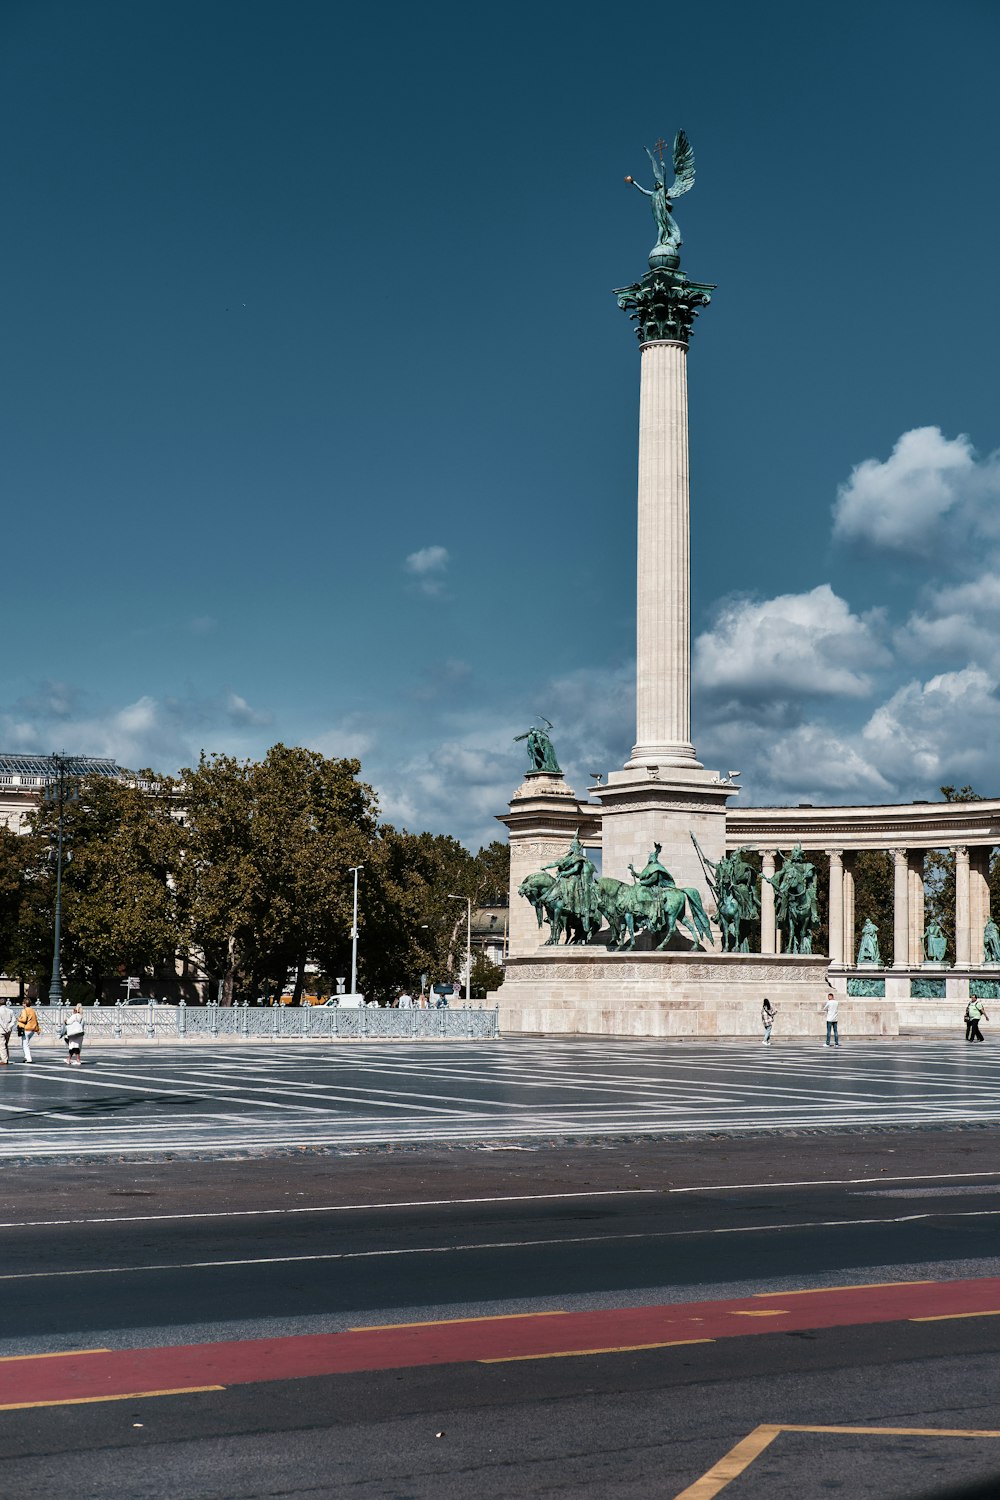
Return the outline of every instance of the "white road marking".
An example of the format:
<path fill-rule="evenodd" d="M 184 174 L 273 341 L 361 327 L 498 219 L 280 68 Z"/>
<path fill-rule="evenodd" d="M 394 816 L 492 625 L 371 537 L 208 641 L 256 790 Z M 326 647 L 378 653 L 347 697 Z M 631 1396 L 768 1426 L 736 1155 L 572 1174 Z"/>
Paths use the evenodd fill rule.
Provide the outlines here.
<path fill-rule="evenodd" d="M 0 1222 L 0 1229 L 39 1227 L 61 1227 L 94 1224 L 287 1216 L 324 1213 L 344 1213 L 404 1208 L 421 1208 L 598 1198 L 658 1194 L 656 1187 L 539 1194 L 499 1195 L 428 1200 L 383 1201 L 371 1203 L 286 1207 L 225 1211 L 207 1211 L 138 1215 L 115 1215 L 49 1220 Z"/>
<path fill-rule="evenodd" d="M 22 1272 L 0 1274 L 0 1283 L 61 1279 L 185 1270 L 216 1269 L 262 1265 L 286 1265 L 490 1251 L 597 1243 L 617 1243 L 644 1240 L 669 1240 L 784 1232 L 825 1228 L 850 1228 L 897 1225 L 933 1218 L 988 1218 L 1000 1215 L 1000 1209 L 939 1214 L 918 1213 L 888 1218 L 856 1218 L 685 1230 L 602 1234 L 509 1241 L 472 1242 L 442 1246 L 418 1246 L 360 1251 L 324 1252 L 302 1255 L 236 1258 Z"/>

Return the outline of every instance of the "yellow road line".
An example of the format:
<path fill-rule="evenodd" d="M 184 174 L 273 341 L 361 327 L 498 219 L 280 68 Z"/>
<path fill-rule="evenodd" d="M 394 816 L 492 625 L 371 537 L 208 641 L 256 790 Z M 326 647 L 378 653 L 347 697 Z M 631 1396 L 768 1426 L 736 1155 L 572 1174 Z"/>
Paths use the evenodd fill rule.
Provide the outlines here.
<path fill-rule="evenodd" d="M 738 1316 L 753 1317 L 757 1318 L 784 1315 L 788 1315 L 789 1310 L 785 1309 L 763 1309 L 759 1310 L 733 1310 L 733 1315 Z"/>
<path fill-rule="evenodd" d="M 744 1472 L 774 1440 L 783 1429 L 779 1426 L 765 1424 L 759 1426 L 739 1442 L 716 1464 L 699 1479 L 676 1496 L 674 1500 L 711 1500 L 734 1479 Z"/>
<path fill-rule="evenodd" d="M 954 1320 L 981 1317 L 1000 1316 L 1000 1309 L 994 1309 L 942 1315 L 928 1315 L 917 1317 L 910 1317 L 907 1321 L 921 1322 Z"/>
<path fill-rule="evenodd" d="M 106 1348 L 94 1348 L 92 1349 L 78 1349 L 12 1356 L 0 1356 L 0 1363 L 46 1359 L 65 1358 L 113 1352 Z"/>
<path fill-rule="evenodd" d="M 220 1385 L 206 1385 L 202 1386 L 157 1390 L 147 1390 L 118 1394 L 0 1404 L 0 1411 L 6 1411 L 78 1404 L 89 1404 L 208 1392 L 224 1391 L 227 1387 Z"/>
<path fill-rule="evenodd" d="M 539 1312 L 507 1315 L 487 1315 L 465 1318 L 373 1325 L 362 1325 L 349 1328 L 347 1332 L 378 1331 L 396 1329 L 444 1326 L 478 1323 L 486 1321 L 507 1321 L 539 1317 L 562 1316 L 567 1315 L 566 1310 L 558 1309 Z"/>
<path fill-rule="evenodd" d="M 953 1438 L 1000 1439 L 1000 1430 L 917 1428 L 788 1424 L 762 1424 L 742 1439 L 707 1472 L 677 1495 L 673 1500 L 712 1500 L 734 1479 L 740 1476 L 781 1433 L 788 1432 L 844 1435 L 901 1436 L 939 1438 Z"/>
<path fill-rule="evenodd" d="M 797 1289 L 789 1291 L 783 1290 L 779 1292 L 752 1294 L 757 1299 L 780 1298 L 801 1295 L 821 1294 L 845 1291 L 878 1289 L 882 1288 L 941 1284 L 929 1278 L 920 1280 L 857 1284 Z"/>
<path fill-rule="evenodd" d="M 714 1343 L 715 1339 L 687 1339 L 681 1340 L 589 1349 L 578 1349 L 517 1356 L 499 1357 L 480 1359 L 475 1362 L 488 1364 L 597 1355 L 665 1348 L 686 1345 Z"/>
<path fill-rule="evenodd" d="M 971 1438 L 1000 1438 L 1000 1430 L 919 1428 L 904 1427 L 804 1425 L 790 1424 L 781 1424 L 778 1430 L 784 1432 L 795 1432 L 870 1435 Z"/>

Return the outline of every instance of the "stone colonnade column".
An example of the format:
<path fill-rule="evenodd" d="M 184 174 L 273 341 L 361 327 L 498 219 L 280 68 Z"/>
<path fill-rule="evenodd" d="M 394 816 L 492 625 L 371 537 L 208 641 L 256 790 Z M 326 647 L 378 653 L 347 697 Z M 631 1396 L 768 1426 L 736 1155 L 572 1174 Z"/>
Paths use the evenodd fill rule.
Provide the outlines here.
<path fill-rule="evenodd" d="M 970 860 L 968 847 L 960 846 L 955 849 L 956 898 L 955 915 L 955 961 L 957 966 L 967 966 L 971 961 L 970 904 Z"/>
<path fill-rule="evenodd" d="M 843 962 L 848 965 L 852 965 L 856 959 L 855 940 L 856 923 L 855 911 L 854 853 L 844 853 L 843 858 L 843 925 L 844 931 Z"/>
<path fill-rule="evenodd" d="M 922 948 L 924 928 L 924 862 L 925 856 L 923 850 L 909 850 L 907 859 L 908 873 L 909 933 L 908 956 L 910 965 L 919 965 L 923 956 Z"/>
<path fill-rule="evenodd" d="M 636 740 L 628 766 L 665 765 L 697 767 L 690 725 L 690 606 L 687 346 L 683 341 L 666 339 L 646 342 L 641 347 L 638 489 Z"/>
<path fill-rule="evenodd" d="M 776 950 L 775 899 L 774 889 L 765 878 L 761 880 L 761 954 L 774 954 Z M 775 873 L 775 854 L 765 850 L 762 854 L 762 876 L 773 877 Z"/>
<path fill-rule="evenodd" d="M 909 939 L 908 890 L 909 880 L 907 850 L 893 848 L 893 968 L 905 968 L 909 960 Z"/>
<path fill-rule="evenodd" d="M 828 939 L 828 955 L 832 963 L 840 965 L 844 961 L 844 874 L 842 850 L 828 850 L 829 868 Z"/>
<path fill-rule="evenodd" d="M 990 914 L 989 869 L 990 848 L 986 845 L 970 849 L 970 962 L 976 966 L 984 962 L 983 939 L 985 926 Z"/>

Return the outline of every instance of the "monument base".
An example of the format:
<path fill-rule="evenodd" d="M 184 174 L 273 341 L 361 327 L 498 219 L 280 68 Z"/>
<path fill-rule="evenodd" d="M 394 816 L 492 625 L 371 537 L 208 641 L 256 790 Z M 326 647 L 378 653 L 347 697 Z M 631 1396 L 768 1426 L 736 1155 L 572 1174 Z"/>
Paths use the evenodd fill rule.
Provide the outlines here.
<path fill-rule="evenodd" d="M 761 1002 L 766 995 L 777 1011 L 776 1037 L 821 1037 L 825 1034 L 821 1008 L 826 996 L 828 959 L 822 956 L 652 952 L 611 954 L 602 948 L 560 947 L 507 961 L 504 983 L 498 992 L 501 1032 L 687 1038 L 761 1037 Z M 840 1001 L 840 1016 L 845 1035 L 882 1036 L 898 1034 L 895 1004 L 873 999 Z"/>

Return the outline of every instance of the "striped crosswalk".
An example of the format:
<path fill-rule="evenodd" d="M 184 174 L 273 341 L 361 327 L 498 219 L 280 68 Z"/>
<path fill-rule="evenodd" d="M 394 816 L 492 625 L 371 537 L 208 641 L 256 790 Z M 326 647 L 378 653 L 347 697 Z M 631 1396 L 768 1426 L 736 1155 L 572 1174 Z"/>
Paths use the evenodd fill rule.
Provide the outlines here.
<path fill-rule="evenodd" d="M 499 1144 L 545 1137 L 663 1134 L 986 1122 L 1000 1120 L 1000 1052 L 958 1041 L 868 1042 L 835 1049 L 797 1044 L 767 1050 L 747 1043 L 700 1045 L 656 1041 L 533 1039 L 447 1045 L 362 1043 L 344 1049 L 288 1042 L 268 1051 L 220 1046 L 94 1049 L 83 1069 L 67 1069 L 56 1052 L 39 1051 L 32 1067 L 14 1063 L 0 1074 L 0 1145 L 7 1156 L 233 1150 L 439 1141 Z"/>

